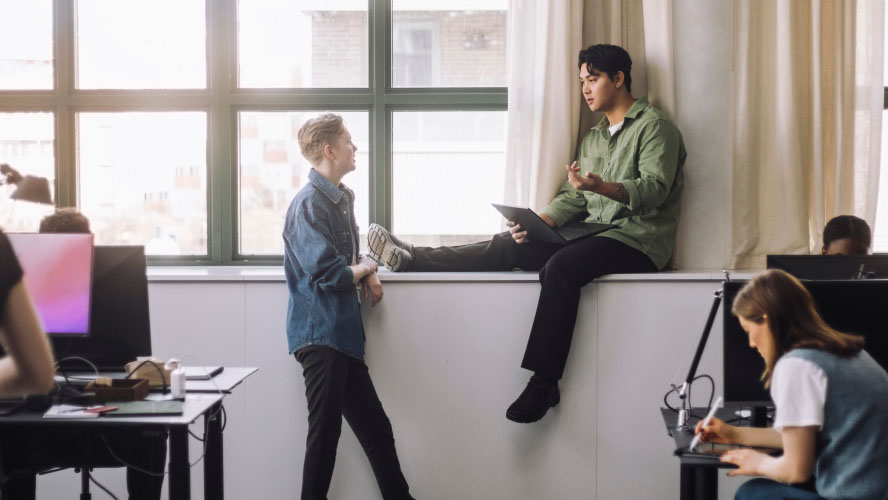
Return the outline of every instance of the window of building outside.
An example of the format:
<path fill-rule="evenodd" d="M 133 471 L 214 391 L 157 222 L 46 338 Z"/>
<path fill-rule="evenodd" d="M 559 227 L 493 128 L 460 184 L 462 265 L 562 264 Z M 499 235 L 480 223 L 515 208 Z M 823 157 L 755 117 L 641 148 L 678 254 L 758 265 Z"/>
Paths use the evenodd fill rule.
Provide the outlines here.
<path fill-rule="evenodd" d="M 342 179 L 356 194 L 355 216 L 363 234 L 370 222 L 381 223 L 421 244 L 457 244 L 483 239 L 500 230 L 503 221 L 489 204 L 503 201 L 505 162 L 508 0 L 80 0 L 73 2 L 0 0 L 0 160 L 27 174 L 49 178 L 57 206 L 76 206 L 90 218 L 99 244 L 143 244 L 151 262 L 214 263 L 279 262 L 283 251 L 281 233 L 288 204 L 306 181 L 310 165 L 300 154 L 296 133 L 306 120 L 325 111 L 342 114 L 357 146 L 357 171 Z M 13 186 L 0 186 L 0 225 L 10 230 L 33 230 L 52 207 L 8 200 Z"/>

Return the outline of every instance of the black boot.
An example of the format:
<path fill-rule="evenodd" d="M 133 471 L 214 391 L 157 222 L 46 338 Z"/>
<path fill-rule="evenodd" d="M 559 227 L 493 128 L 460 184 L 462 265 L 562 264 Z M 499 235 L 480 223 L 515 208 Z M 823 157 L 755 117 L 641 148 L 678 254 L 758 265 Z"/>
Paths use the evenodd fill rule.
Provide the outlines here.
<path fill-rule="evenodd" d="M 537 375 L 533 375 L 522 393 L 509 407 L 506 414 L 507 419 L 520 423 L 530 423 L 538 421 L 545 415 L 549 408 L 556 406 L 560 400 L 560 393 L 557 384 L 557 380 L 547 379 Z"/>

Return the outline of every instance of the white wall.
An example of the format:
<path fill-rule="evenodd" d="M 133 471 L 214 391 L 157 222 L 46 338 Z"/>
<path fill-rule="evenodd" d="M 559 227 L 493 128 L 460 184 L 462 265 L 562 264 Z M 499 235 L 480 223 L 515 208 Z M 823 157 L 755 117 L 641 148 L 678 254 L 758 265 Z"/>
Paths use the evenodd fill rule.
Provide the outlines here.
<path fill-rule="evenodd" d="M 707 1 L 691 0 L 673 0 L 673 26 L 676 90 L 677 124 L 682 132 L 688 153 L 685 169 L 685 187 L 678 248 L 680 269 L 720 268 L 729 266 L 731 253 L 732 141 L 731 131 L 733 2 L 728 0 Z"/>
<path fill-rule="evenodd" d="M 505 408 L 521 391 L 529 375 L 519 367 L 540 287 L 532 274 L 517 282 L 453 282 L 385 281 L 385 300 L 375 309 L 366 311 L 367 361 L 378 392 L 392 423 L 405 475 L 418 499 L 602 499 L 675 498 L 678 494 L 678 465 L 658 411 L 669 382 L 683 379 L 718 280 L 669 281 L 658 275 L 644 281 L 607 281 L 584 288 L 573 348 L 562 384 L 562 403 L 537 424 L 521 425 L 505 420 Z M 300 365 L 287 353 L 284 325 L 287 291 L 280 278 L 265 282 L 150 282 L 152 334 L 155 354 L 163 358 L 193 353 L 201 363 L 256 366 L 261 369 L 226 401 L 229 420 L 225 433 L 226 497 L 234 500 L 293 498 L 300 486 L 307 418 Z M 379 499 L 369 464 L 351 431 L 344 425 L 330 499 Z M 39 479 L 39 497 L 50 499 L 76 498 L 77 478 L 72 472 L 63 472 Z M 717 320 L 699 372 L 712 374 L 720 385 L 721 320 Z M 99 471 L 98 477 L 120 496 L 125 492 L 123 469 Z M 196 466 L 192 491 L 202 494 L 201 464 Z M 200 455 L 199 444 L 192 439 L 192 460 Z M 730 498 L 734 485 L 723 488 L 723 498 Z"/>

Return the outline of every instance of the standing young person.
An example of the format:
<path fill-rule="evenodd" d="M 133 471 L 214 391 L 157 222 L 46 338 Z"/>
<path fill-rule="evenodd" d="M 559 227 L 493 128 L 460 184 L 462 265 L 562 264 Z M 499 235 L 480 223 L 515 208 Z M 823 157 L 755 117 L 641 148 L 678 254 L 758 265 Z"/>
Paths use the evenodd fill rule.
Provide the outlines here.
<path fill-rule="evenodd" d="M 324 114 L 306 122 L 297 133 L 302 155 L 312 164 L 307 185 L 293 198 L 287 213 L 283 234 L 285 250 L 284 269 L 289 292 L 287 331 L 289 351 L 302 364 L 309 415 L 302 488 L 302 500 L 325 499 L 331 481 L 343 416 L 347 420 L 367 455 L 384 500 L 412 499 L 397 456 L 391 424 L 377 395 L 364 360 L 364 332 L 360 311 L 361 296 L 374 307 L 384 296 L 375 260 L 359 256 L 358 230 L 354 214 L 354 193 L 340 180 L 355 169 L 356 148 L 340 115 Z"/>
<path fill-rule="evenodd" d="M 774 457 L 748 449 L 728 451 L 720 458 L 739 467 L 728 475 L 765 476 L 745 483 L 737 492 L 736 500 L 788 499 L 793 500 L 885 500 L 888 496 L 888 375 L 864 349 L 864 338 L 837 331 L 826 324 L 819 314 L 811 295 L 797 279 L 781 270 L 770 270 L 754 278 L 738 294 L 731 309 L 749 336 L 749 344 L 758 351 L 766 363 L 762 379 L 769 388 L 776 410 L 773 428 L 736 427 L 715 418 L 705 428 L 699 423 L 696 430 L 704 441 L 781 448 L 784 454 Z M 799 484 L 809 481 L 813 473 L 813 487 Z"/>

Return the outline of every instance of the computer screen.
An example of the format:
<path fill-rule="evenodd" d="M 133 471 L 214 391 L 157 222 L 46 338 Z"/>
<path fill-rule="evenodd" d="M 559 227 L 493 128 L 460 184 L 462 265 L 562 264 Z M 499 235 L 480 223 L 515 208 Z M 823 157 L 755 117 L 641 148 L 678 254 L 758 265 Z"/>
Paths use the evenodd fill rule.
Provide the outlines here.
<path fill-rule="evenodd" d="M 93 258 L 93 236 L 89 234 L 59 234 L 9 233 L 8 237 L 24 274 L 23 278 L 38 317 L 45 331 L 50 335 L 59 336 L 87 335 L 90 327 L 91 289 Z"/>
<path fill-rule="evenodd" d="M 57 359 L 74 356 L 90 359 L 102 371 L 122 370 L 124 365 L 140 356 L 152 355 L 151 344 L 148 293 L 144 246 L 95 246 L 94 266 L 92 318 L 89 338 L 52 338 Z M 74 360 L 62 364 L 62 368 L 81 371 L 87 368 L 83 363 Z"/>
<path fill-rule="evenodd" d="M 842 281 L 802 281 L 812 295 L 821 315 L 829 325 L 840 331 L 862 335 L 866 338 L 865 349 L 880 365 L 888 369 L 888 319 L 885 314 L 888 303 L 888 280 L 848 280 Z M 769 391 L 763 387 L 760 377 L 764 369 L 764 363 L 757 351 L 749 346 L 748 337 L 741 327 L 737 318 L 730 313 L 733 300 L 746 281 L 725 282 L 723 307 L 724 329 L 724 391 L 725 401 L 751 403 L 770 402 Z"/>
<path fill-rule="evenodd" d="M 800 279 L 819 280 L 880 279 L 888 278 L 888 255 L 767 255 L 767 267 L 781 269 Z"/>

